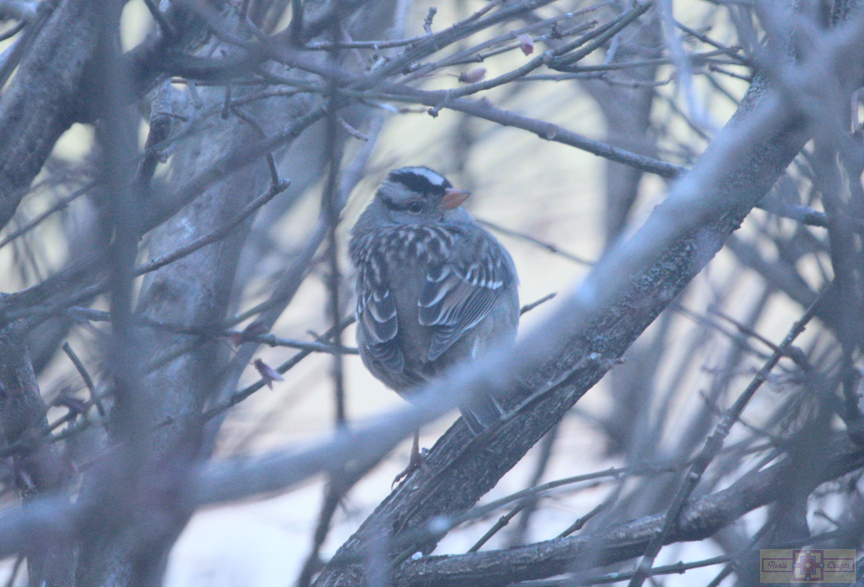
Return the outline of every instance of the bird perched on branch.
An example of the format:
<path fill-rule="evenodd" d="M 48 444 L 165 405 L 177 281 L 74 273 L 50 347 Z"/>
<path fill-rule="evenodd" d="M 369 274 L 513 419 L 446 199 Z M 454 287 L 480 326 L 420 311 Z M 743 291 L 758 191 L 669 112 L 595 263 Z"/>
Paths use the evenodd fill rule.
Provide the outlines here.
<path fill-rule="evenodd" d="M 461 206 L 471 193 L 453 188 L 446 178 L 427 167 L 405 167 L 390 172 L 353 228 L 349 250 L 357 272 L 357 338 L 361 359 L 373 375 L 408 400 L 417 387 L 456 362 L 475 359 L 494 343 L 514 340 L 519 318 L 516 268 L 508 252 L 492 235 L 478 225 Z M 502 409 L 494 398 L 484 394 L 459 407 L 466 422 L 475 436 L 501 417 Z M 421 464 L 416 433 L 410 466 L 397 480 Z"/>

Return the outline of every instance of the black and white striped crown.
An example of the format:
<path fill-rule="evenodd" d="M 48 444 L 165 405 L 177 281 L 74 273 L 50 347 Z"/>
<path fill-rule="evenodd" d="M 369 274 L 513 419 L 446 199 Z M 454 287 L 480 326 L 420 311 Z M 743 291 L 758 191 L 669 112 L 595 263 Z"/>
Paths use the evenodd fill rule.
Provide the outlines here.
<path fill-rule="evenodd" d="M 418 193 L 437 192 L 441 193 L 446 189 L 452 187 L 452 184 L 442 175 L 437 172 L 421 165 L 416 167 L 405 167 L 391 171 L 388 177 L 389 181 L 397 182 Z"/>

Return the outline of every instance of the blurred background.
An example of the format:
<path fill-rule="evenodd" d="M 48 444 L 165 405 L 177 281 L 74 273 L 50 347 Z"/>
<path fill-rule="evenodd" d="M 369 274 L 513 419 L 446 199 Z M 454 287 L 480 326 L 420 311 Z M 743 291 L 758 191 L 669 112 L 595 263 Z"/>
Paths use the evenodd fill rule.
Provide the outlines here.
<path fill-rule="evenodd" d="M 636 342 L 609 374 L 481 502 L 480 506 L 538 483 L 630 465 L 679 468 L 702 444 L 718 415 L 750 380 L 772 349 L 759 336 L 776 345 L 831 275 L 825 231 L 755 209 L 727 246 Z M 518 269 L 522 305 L 575 287 L 612 242 L 627 236 L 665 196 L 668 180 L 606 160 L 576 148 L 446 109 L 433 118 L 424 106 L 388 102 L 360 119 L 357 131 L 372 139 L 346 138 L 343 166 L 367 156 L 364 171 L 353 186 L 338 229 L 343 274 L 342 316 L 352 314 L 352 269 L 346 255 L 348 231 L 390 169 L 408 165 L 428 165 L 473 194 L 464 206 L 510 250 Z M 489 90 L 483 95 L 500 108 L 556 124 L 590 138 L 688 167 L 735 111 L 749 84 L 752 69 L 698 38 L 706 35 L 732 53 L 747 57 L 738 8 L 719 2 L 683 0 L 663 4 L 685 28 L 671 29 L 656 10 L 582 60 L 585 75 L 524 79 Z M 326 482 L 320 477 L 293 491 L 200 510 L 194 515 L 170 554 L 166 586 L 284 586 L 295 582 L 310 552 Z M 41 281 L 89 245 L 98 209 L 89 196 L 61 203 L 90 180 L 97 148 L 92 127 L 76 124 L 62 136 L 34 187 L 0 237 L 0 280 L 4 292 L 18 291 Z M 216 438 L 215 457 L 250 455 L 309 442 L 334 430 L 332 356 L 315 352 L 277 380 L 230 410 Z M 307 241 L 319 215 L 327 174 L 307 163 L 321 129 L 311 128 L 276 159 L 281 173 L 293 186 L 261 209 L 247 239 L 233 306 L 235 313 L 264 300 Z M 553 538 L 604 503 L 622 520 L 654 512 L 668 500 L 670 475 L 656 470 L 645 475 L 572 483 L 544 493 L 482 547 L 494 549 Z M 696 494 L 724 488 L 765 455 L 749 448 L 795 422 L 802 410 L 800 370 L 785 359 L 745 412 L 726 444 L 742 449 L 717 460 Z M 392 480 L 408 463 L 408 440 L 351 490 L 340 503 L 320 555 L 326 561 L 388 494 Z M 269 332 L 281 337 L 313 341 L 333 323 L 327 311 L 327 268 L 320 250 L 295 296 Z M 404 401 L 371 376 L 356 355 L 345 355 L 345 395 L 348 423 L 380 414 Z M 768 508 L 759 508 L 711 539 L 664 548 L 656 565 L 728 554 L 766 522 Z M 45 401 L 84 393 L 79 375 L 65 354 L 34 342 L 31 350 Z M 484 0 L 417 1 L 403 4 L 404 37 L 423 35 L 426 15 L 436 7 L 432 30 L 438 31 L 486 7 Z M 562 0 L 537 11 L 545 18 L 587 8 L 584 14 L 561 21 L 561 29 L 604 22 L 621 12 L 623 3 Z M 62 335 L 100 378 L 101 324 L 75 319 Z M 778 183 L 774 196 L 790 204 L 818 207 L 805 158 Z M 122 11 L 123 49 L 138 47 L 157 26 L 143 0 L 130 0 Z M 454 530 L 437 546 L 436 554 L 465 553 L 505 511 L 500 511 Z M 482 63 L 487 80 L 517 68 L 548 48 L 541 38 L 529 56 L 517 49 L 490 56 Z M 813 533 L 842 517 L 846 501 L 828 489 L 809 505 Z M 830 364 L 838 352 L 836 340 L 819 324 L 798 339 L 805 352 Z M 469 63 L 440 69 L 414 83 L 425 89 L 460 88 L 459 75 L 481 66 Z M 716 578 L 720 567 L 711 566 L 654 580 L 665 585 L 706 585 Z M 449 47 L 450 54 L 532 22 L 528 19 L 495 25 Z M 421 445 L 430 448 L 458 416 L 457 412 L 421 430 Z M 297 351 L 263 346 L 253 356 L 278 366 Z M 519 332 L 531 330 L 556 303 L 554 299 L 524 314 Z M 0 584 L 27 585 L 24 571 L 13 577 L 14 558 L 0 563 Z M 139 147 L 147 141 L 151 91 L 140 105 Z M 176 175 L 176 157 L 156 170 L 157 181 Z M 239 389 L 261 378 L 250 365 L 239 380 Z M 54 403 L 48 421 L 60 419 L 68 410 Z M 354 326 L 345 331 L 344 344 L 354 346 Z M 590 67 L 641 62 L 590 73 Z M 106 310 L 106 301 L 97 296 L 88 307 Z M 16 499 L 7 487 L 3 500 L 10 505 Z M 15 37 L 0 43 L 0 52 L 15 42 Z M 734 585 L 732 576 L 713 584 Z M 287 26 L 289 12 L 274 28 Z M 25 235 L 15 233 L 39 220 Z M 188 91 L 175 79 L 176 93 Z"/>

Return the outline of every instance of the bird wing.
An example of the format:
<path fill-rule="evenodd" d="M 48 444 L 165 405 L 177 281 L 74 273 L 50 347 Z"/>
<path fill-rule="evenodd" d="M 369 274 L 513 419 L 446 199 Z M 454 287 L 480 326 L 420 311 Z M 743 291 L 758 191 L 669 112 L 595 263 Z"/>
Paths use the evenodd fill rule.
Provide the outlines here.
<path fill-rule="evenodd" d="M 401 373 L 404 369 L 404 357 L 396 338 L 398 331 L 397 309 L 394 297 L 391 291 L 387 271 L 387 265 L 380 253 L 373 251 L 365 261 L 359 264 L 358 279 L 358 296 L 356 312 L 358 327 L 362 329 L 368 351 L 373 358 L 384 365 L 390 372 Z"/>
<path fill-rule="evenodd" d="M 516 279 L 506 252 L 492 237 L 484 234 L 484 238 L 477 239 L 460 257 L 454 257 L 429 268 L 418 301 L 418 316 L 420 324 L 433 327 L 433 331 L 429 351 L 429 361 L 436 360 L 464 335 L 484 319 L 507 286 Z"/>

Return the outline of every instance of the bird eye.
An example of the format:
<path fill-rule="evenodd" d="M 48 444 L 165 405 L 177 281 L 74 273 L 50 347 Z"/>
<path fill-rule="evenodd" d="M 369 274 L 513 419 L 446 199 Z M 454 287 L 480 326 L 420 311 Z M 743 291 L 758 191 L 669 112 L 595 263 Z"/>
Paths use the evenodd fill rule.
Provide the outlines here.
<path fill-rule="evenodd" d="M 407 208 L 410 213 L 414 214 L 418 214 L 422 211 L 423 207 L 421 203 L 416 201 L 415 202 L 411 202 Z"/>

